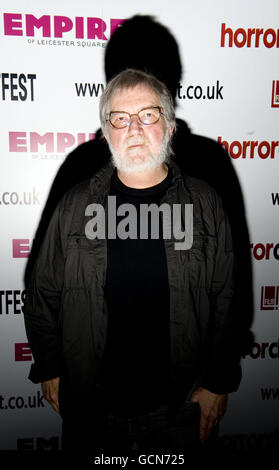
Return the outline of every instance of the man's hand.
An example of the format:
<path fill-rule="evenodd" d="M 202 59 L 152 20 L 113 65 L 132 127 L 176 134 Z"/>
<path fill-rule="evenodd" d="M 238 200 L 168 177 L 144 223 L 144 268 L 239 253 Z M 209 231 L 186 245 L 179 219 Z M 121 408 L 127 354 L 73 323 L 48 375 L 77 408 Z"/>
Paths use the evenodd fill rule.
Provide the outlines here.
<path fill-rule="evenodd" d="M 59 408 L 58 394 L 59 388 L 60 377 L 58 377 L 41 383 L 43 395 L 44 397 L 50 404 L 57 413 L 60 413 Z"/>
<path fill-rule="evenodd" d="M 200 441 L 203 443 L 209 436 L 214 427 L 224 415 L 226 410 L 227 404 L 227 395 L 223 394 L 215 394 L 201 387 L 196 389 L 193 393 L 191 397 L 191 401 L 199 403 L 201 409 L 200 426 Z"/>

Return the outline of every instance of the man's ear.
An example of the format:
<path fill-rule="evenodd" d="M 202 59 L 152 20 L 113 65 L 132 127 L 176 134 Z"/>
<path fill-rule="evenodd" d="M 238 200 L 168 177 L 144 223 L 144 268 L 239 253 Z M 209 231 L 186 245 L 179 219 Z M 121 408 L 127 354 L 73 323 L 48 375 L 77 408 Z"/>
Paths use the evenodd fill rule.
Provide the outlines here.
<path fill-rule="evenodd" d="M 171 138 L 173 134 L 175 126 L 173 124 L 172 127 L 171 125 L 168 131 L 169 133 L 169 138 Z"/>
<path fill-rule="evenodd" d="M 108 135 L 102 127 L 101 131 L 102 130 L 103 137 L 104 137 L 107 142 L 108 142 L 109 138 L 108 140 Z"/>

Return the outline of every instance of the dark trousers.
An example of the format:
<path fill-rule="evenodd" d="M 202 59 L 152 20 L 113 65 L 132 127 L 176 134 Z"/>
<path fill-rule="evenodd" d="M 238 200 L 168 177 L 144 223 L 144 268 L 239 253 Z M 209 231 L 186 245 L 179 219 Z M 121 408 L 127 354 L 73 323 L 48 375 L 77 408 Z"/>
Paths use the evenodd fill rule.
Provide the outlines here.
<path fill-rule="evenodd" d="M 73 457 L 79 460 L 84 458 L 92 460 L 97 457 L 106 456 L 127 456 L 131 458 L 144 454 L 148 455 L 153 454 L 159 455 L 166 454 L 183 455 L 198 451 L 202 448 L 199 441 L 200 405 L 186 400 L 176 411 L 171 411 L 167 405 L 145 414 L 133 417 L 126 417 L 113 415 L 100 409 L 96 416 L 88 422 L 79 423 L 75 425 L 67 420 L 63 420 L 62 449 L 72 462 Z"/>

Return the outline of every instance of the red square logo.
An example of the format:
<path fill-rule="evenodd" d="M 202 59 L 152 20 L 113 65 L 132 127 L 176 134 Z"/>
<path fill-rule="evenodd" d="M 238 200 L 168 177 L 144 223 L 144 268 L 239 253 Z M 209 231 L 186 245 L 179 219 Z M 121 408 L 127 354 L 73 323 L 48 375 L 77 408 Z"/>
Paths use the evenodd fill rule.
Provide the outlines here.
<path fill-rule="evenodd" d="M 279 286 L 262 286 L 261 289 L 261 310 L 277 310 L 279 301 L 278 302 L 279 296 Z"/>
<path fill-rule="evenodd" d="M 279 108 L 279 80 L 275 80 L 271 83 L 273 83 L 272 88 L 272 94 L 271 107 L 275 108 Z"/>

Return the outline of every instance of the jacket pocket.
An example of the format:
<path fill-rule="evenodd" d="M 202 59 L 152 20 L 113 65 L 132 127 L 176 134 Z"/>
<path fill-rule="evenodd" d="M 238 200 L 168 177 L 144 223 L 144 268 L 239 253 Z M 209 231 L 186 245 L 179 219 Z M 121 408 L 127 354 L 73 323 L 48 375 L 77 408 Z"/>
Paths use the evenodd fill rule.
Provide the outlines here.
<path fill-rule="evenodd" d="M 102 272 L 104 265 L 104 252 L 98 240 L 89 240 L 83 235 L 72 235 L 68 237 L 67 246 L 67 250 L 64 274 L 64 289 L 68 289 L 91 288 L 93 280 L 100 277 L 100 269 Z"/>

